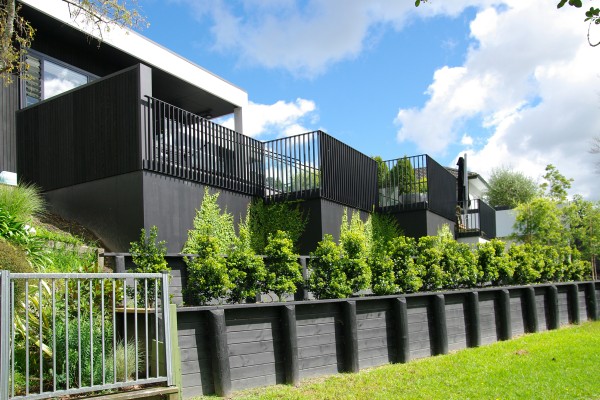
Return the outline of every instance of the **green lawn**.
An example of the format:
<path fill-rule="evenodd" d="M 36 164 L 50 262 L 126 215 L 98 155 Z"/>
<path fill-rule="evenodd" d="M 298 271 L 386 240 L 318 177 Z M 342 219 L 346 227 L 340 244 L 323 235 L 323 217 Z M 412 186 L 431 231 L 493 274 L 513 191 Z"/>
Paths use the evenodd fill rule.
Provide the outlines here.
<path fill-rule="evenodd" d="M 528 335 L 509 341 L 501 342 L 475 349 L 467 349 L 448 355 L 416 360 L 406 364 L 398 364 L 363 370 L 357 374 L 342 374 L 303 381 L 299 387 L 281 385 L 233 393 L 232 399 L 544 399 L 600 399 L 600 322 L 588 322 L 578 326 L 566 327 L 561 330 Z"/>

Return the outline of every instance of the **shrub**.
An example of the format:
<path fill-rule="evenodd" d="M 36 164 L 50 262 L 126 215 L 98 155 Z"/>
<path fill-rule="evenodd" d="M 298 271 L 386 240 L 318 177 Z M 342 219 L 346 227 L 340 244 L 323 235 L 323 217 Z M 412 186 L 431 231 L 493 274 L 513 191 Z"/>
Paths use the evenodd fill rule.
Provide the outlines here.
<path fill-rule="evenodd" d="M 400 291 L 406 293 L 418 291 L 423 286 L 423 282 L 422 278 L 425 272 L 420 264 L 415 263 L 415 259 L 417 254 L 417 249 L 416 240 L 411 237 L 399 236 L 392 240 L 389 245 L 389 253 L 392 262 L 395 279 L 395 283 Z"/>
<path fill-rule="evenodd" d="M 235 231 L 233 223 L 233 215 L 225 211 L 221 213 L 221 209 L 217 202 L 220 193 L 210 194 L 206 188 L 200 209 L 196 211 L 195 217 L 193 221 L 193 229 L 188 231 L 188 238 L 182 250 L 183 253 L 194 253 L 197 248 L 201 246 L 205 236 L 213 237 L 217 241 L 217 245 L 220 251 L 227 252 L 233 245 L 235 237 Z"/>
<path fill-rule="evenodd" d="M 505 243 L 497 239 L 493 239 L 486 243 L 478 244 L 477 249 L 477 259 L 479 271 L 478 278 L 478 283 L 483 284 L 491 283 L 492 285 L 507 284 L 511 281 L 514 272 L 511 265 L 508 255 L 505 251 Z"/>
<path fill-rule="evenodd" d="M 346 298 L 352 294 L 352 290 L 349 284 L 346 274 L 344 273 L 341 255 L 341 250 L 338 245 L 334 242 L 331 235 L 326 234 L 323 240 L 319 242 L 315 251 L 311 255 L 311 259 L 309 265 L 311 272 L 308 282 L 309 290 L 314 294 L 317 299 Z"/>
<path fill-rule="evenodd" d="M 521 284 L 527 284 L 537 282 L 540 278 L 541 274 L 540 273 L 544 266 L 544 255 L 542 251 L 541 246 L 537 245 L 523 244 L 525 245 L 512 245 L 509 250 L 509 255 L 514 271 L 512 283 Z"/>
<path fill-rule="evenodd" d="M 42 213 L 45 209 L 45 202 L 41 195 L 38 187 L 32 184 L 20 184 L 16 187 L 5 185 L 0 185 L 0 209 L 4 210 L 21 222 L 29 222 L 34 215 Z"/>
<path fill-rule="evenodd" d="M 299 239 L 303 233 L 309 216 L 301 211 L 297 201 L 293 202 L 280 202 L 271 204 L 267 204 L 260 199 L 252 202 L 248 210 L 248 224 L 250 232 L 251 242 L 252 249 L 258 254 L 263 254 L 268 241 L 268 237 L 279 230 L 287 232 L 289 238 L 292 240 L 295 250 Z"/>
<path fill-rule="evenodd" d="M 156 226 L 152 226 L 148 237 L 144 228 L 142 228 L 139 241 L 130 243 L 130 251 L 133 261 L 136 267 L 132 272 L 141 273 L 159 273 L 163 271 L 170 271 L 165 257 L 167 250 L 165 241 L 157 241 L 158 229 Z M 147 293 L 149 301 L 149 305 L 153 305 L 153 301 L 155 292 L 156 281 L 152 279 L 147 281 L 147 285 L 140 286 L 137 290 L 138 300 L 138 305 L 144 306 L 146 297 L 146 286 L 147 286 Z M 130 288 L 130 296 L 134 296 L 135 288 Z M 156 296 L 161 296 L 161 291 L 159 290 Z"/>
<path fill-rule="evenodd" d="M 298 259 L 299 256 L 293 252 L 293 245 L 292 241 L 284 231 L 277 231 L 274 235 L 270 235 L 265 250 L 265 264 L 268 272 L 267 281 L 268 289 L 274 292 L 278 297 L 280 301 L 285 301 L 284 295 L 295 293 L 297 286 L 302 283 L 302 276 Z"/>
<path fill-rule="evenodd" d="M 78 272 L 78 273 L 89 272 L 97 267 L 97 257 L 96 252 L 91 249 L 87 251 L 80 251 L 79 249 L 71 247 L 56 247 L 48 250 L 48 257 L 50 261 L 49 267 L 45 268 L 45 272 L 57 272 L 61 273 Z"/>
<path fill-rule="evenodd" d="M 28 273 L 33 272 L 32 266 L 27 262 L 25 253 L 20 249 L 11 245 L 10 243 L 1 238 L 0 239 L 0 270 L 7 270 L 14 273 Z M 16 282 L 15 287 L 15 296 L 18 297 L 24 288 L 24 284 Z"/>
<path fill-rule="evenodd" d="M 226 260 L 226 264 L 232 287 L 229 293 L 228 298 L 230 302 L 238 303 L 244 300 L 252 301 L 264 290 L 267 272 L 262 257 L 256 255 L 251 247 L 249 228 L 247 222 L 248 216 L 245 223 L 240 224 L 239 231 L 239 237 L 235 239 L 233 248 Z"/>
<path fill-rule="evenodd" d="M 345 208 L 342 221 L 340 237 L 340 243 L 342 250 L 343 269 L 349 282 L 351 289 L 355 293 L 370 287 L 371 281 L 371 270 L 366 260 L 368 252 L 371 246 L 370 224 L 363 223 L 358 212 L 353 213 L 349 223 L 347 221 L 347 212 Z"/>
<path fill-rule="evenodd" d="M 397 280 L 395 273 L 394 265 L 388 253 L 388 249 L 390 242 L 400 234 L 400 229 L 395 218 L 389 215 L 375 213 L 370 216 L 371 234 L 371 247 L 368 258 L 368 265 L 371 270 L 371 286 L 373 293 L 380 295 L 393 294 L 398 292 Z"/>
<path fill-rule="evenodd" d="M 399 289 L 396 283 L 396 277 L 394 273 L 394 263 L 387 253 L 381 254 L 372 254 L 368 261 L 369 268 L 371 269 L 371 288 L 374 294 L 379 295 L 388 295 L 397 293 Z"/>
<path fill-rule="evenodd" d="M 218 239 L 205 235 L 195 236 L 194 243 L 195 247 L 188 249 L 193 253 L 199 256 L 191 258 L 186 258 L 186 262 L 188 269 L 188 279 L 183 291 L 183 296 L 184 302 L 188 305 L 204 305 L 215 299 L 220 299 L 224 297 L 232 286 L 228 276 L 225 261 L 221 254 Z"/>
<path fill-rule="evenodd" d="M 442 243 L 443 247 L 442 249 L 443 255 L 442 268 L 444 272 L 444 287 L 454 289 L 461 287 L 472 287 L 477 283 L 478 273 L 476 257 L 471 250 L 470 246 L 466 244 L 457 242 L 452 238 L 450 239 L 443 239 Z"/>

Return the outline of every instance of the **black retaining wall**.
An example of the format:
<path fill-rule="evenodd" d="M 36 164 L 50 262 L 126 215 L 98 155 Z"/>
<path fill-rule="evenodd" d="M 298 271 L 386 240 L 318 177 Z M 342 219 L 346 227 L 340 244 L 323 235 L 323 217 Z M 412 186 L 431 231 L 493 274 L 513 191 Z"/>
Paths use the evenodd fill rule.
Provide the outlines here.
<path fill-rule="evenodd" d="M 410 360 L 508 339 L 526 333 L 555 329 L 562 325 L 598 318 L 598 303 L 600 296 L 600 282 L 580 282 L 527 286 L 490 288 L 474 290 L 332 300 L 178 308 L 178 337 L 181 354 L 184 398 L 215 393 L 224 396 L 234 390 L 283 383 L 296 383 L 308 377 L 346 372 L 355 372 L 363 368 Z"/>

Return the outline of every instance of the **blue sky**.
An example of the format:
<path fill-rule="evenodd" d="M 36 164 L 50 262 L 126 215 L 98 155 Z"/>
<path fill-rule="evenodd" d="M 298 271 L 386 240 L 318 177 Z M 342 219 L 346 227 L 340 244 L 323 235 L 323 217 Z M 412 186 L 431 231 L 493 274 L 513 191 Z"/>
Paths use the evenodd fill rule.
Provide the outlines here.
<path fill-rule="evenodd" d="M 546 164 L 553 163 L 564 174 L 575 179 L 573 191 L 595 200 L 600 198 L 594 164 L 598 157 L 588 153 L 592 138 L 600 135 L 600 49 L 588 47 L 581 10 L 556 10 L 554 3 L 543 0 L 439 0 L 415 8 L 413 0 L 146 0 L 140 2 L 151 26 L 141 33 L 249 92 L 250 105 L 244 114 L 245 133 L 263 140 L 320 128 L 368 155 L 380 155 L 385 159 L 427 153 L 444 165 L 453 165 L 459 154 L 468 153 L 469 167 L 487 177 L 493 168 L 504 166 L 519 170 L 538 180 Z M 220 122 L 231 125 L 227 119 Z"/>

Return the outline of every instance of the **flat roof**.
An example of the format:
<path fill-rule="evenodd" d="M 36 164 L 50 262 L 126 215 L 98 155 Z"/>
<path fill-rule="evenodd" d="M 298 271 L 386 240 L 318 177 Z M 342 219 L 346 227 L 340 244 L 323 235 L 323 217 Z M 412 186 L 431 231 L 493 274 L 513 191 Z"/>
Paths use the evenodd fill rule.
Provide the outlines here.
<path fill-rule="evenodd" d="M 62 0 L 18 0 L 21 2 L 67 25 L 116 48 L 138 59 L 143 63 L 169 73 L 190 84 L 230 103 L 237 107 L 245 107 L 248 103 L 248 95 L 245 91 L 222 78 L 134 31 L 117 26 L 112 26 L 109 32 L 103 31 L 101 38 L 96 32 L 83 22 L 74 21 L 70 16 L 68 4 Z"/>

